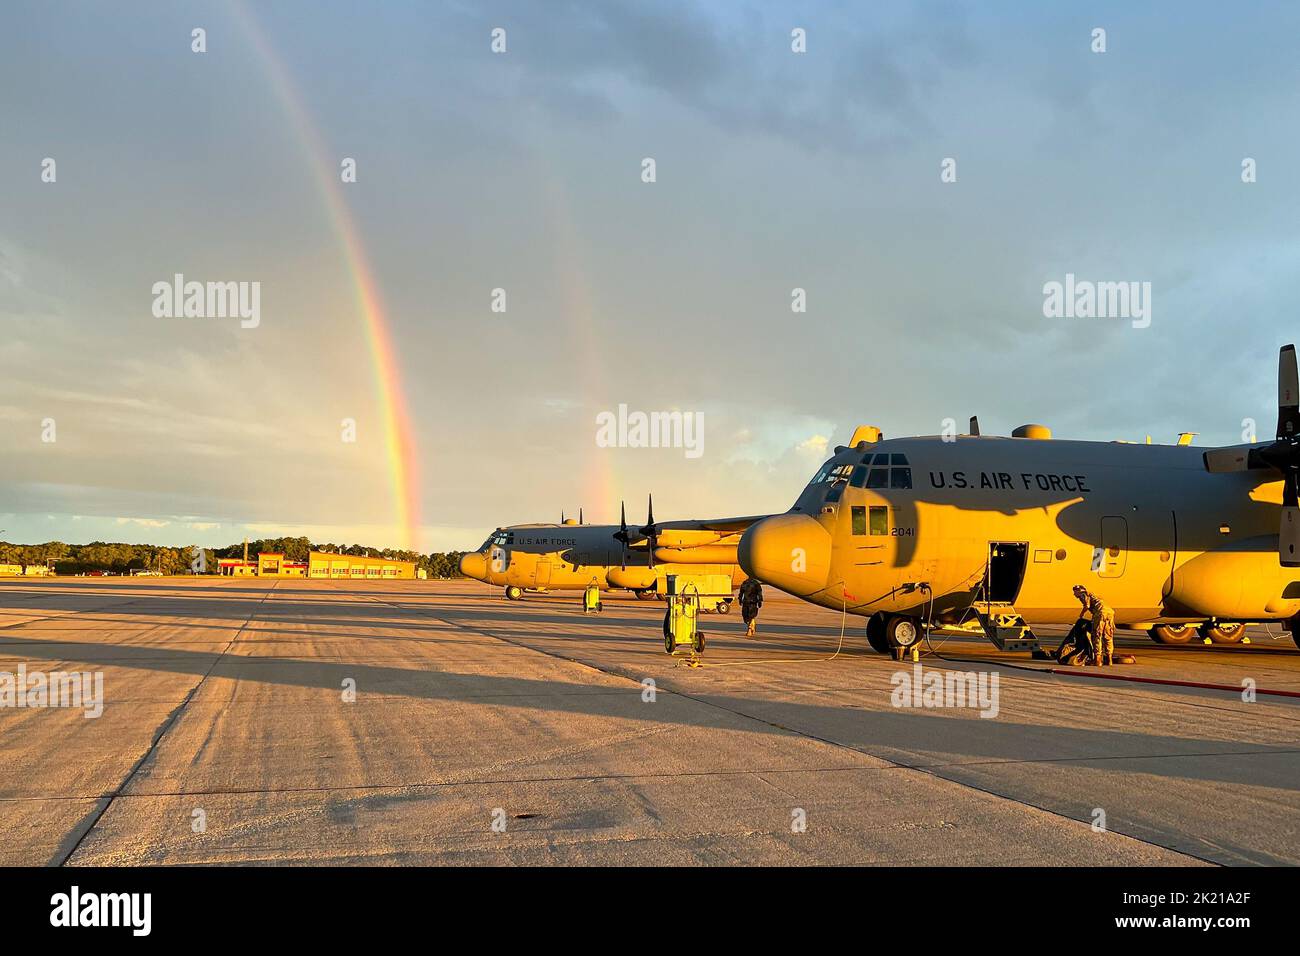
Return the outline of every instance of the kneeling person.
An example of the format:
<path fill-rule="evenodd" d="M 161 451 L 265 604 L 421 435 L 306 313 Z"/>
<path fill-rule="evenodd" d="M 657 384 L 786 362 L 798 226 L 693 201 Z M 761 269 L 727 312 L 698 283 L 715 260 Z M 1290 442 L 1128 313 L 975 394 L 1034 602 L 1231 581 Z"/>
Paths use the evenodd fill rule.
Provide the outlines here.
<path fill-rule="evenodd" d="M 1110 666 L 1113 662 L 1115 625 L 1114 611 L 1098 597 L 1090 592 L 1082 585 L 1076 585 L 1073 589 L 1074 596 L 1083 604 L 1082 614 L 1088 614 L 1091 618 L 1090 630 L 1092 647 L 1092 663 L 1102 666 Z"/>

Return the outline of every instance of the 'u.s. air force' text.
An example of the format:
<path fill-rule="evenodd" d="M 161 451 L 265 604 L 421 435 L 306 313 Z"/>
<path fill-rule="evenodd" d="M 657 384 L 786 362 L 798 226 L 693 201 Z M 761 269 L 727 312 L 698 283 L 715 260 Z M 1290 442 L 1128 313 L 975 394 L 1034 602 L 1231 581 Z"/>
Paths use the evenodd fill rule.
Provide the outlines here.
<path fill-rule="evenodd" d="M 980 472 L 978 481 L 961 470 L 949 473 L 931 471 L 929 475 L 933 488 L 975 488 L 999 490 L 1032 490 L 1084 493 L 1091 492 L 1084 475 L 1032 473 L 1019 473 L 1018 479 L 1009 473 Z"/>

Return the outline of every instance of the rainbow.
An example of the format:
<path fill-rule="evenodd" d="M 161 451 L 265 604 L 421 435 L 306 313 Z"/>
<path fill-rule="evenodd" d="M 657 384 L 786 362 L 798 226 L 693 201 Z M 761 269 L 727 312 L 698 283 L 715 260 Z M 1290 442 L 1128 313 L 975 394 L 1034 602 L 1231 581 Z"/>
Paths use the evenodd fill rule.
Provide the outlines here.
<path fill-rule="evenodd" d="M 374 367 L 377 396 L 383 427 L 385 453 L 395 512 L 394 519 L 401 549 L 419 548 L 418 460 L 390 331 L 379 289 L 359 232 L 345 200 L 336 159 L 326 147 L 284 65 L 276 55 L 262 29 L 241 0 L 234 0 L 231 8 L 263 63 L 275 92 L 303 145 L 333 228 L 340 241 L 351 278 Z"/>

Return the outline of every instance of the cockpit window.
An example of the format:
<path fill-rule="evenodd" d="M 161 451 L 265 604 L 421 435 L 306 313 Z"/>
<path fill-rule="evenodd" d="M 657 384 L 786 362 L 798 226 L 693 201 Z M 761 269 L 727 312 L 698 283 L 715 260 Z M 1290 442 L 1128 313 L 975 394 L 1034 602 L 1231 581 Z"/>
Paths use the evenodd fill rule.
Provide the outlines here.
<path fill-rule="evenodd" d="M 847 463 L 838 464 L 833 460 L 824 464 L 815 475 L 809 484 L 814 485 L 830 481 L 835 482 L 846 482 L 853 471 L 853 466 Z"/>
<path fill-rule="evenodd" d="M 831 486 L 827 493 L 825 501 L 829 503 L 833 503 L 839 500 L 848 482 L 853 470 L 853 466 L 848 464 L 842 464 L 833 468 L 828 476 Z"/>
<path fill-rule="evenodd" d="M 894 453 L 876 453 L 872 458 L 871 467 L 865 482 L 866 489 L 912 489 L 911 471 L 906 455 Z"/>
<path fill-rule="evenodd" d="M 809 484 L 812 485 L 823 483 L 828 477 L 833 466 L 833 462 L 827 462 L 821 467 L 810 481 Z"/>

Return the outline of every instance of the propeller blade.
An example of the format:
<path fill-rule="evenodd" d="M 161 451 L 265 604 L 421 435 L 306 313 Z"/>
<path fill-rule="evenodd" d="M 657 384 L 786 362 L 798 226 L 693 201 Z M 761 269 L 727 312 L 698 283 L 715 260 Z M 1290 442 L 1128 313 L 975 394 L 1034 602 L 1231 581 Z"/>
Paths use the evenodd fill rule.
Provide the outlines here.
<path fill-rule="evenodd" d="M 1281 510 L 1281 516 L 1279 532 L 1279 553 L 1280 565 L 1284 567 L 1300 567 L 1300 507 L 1290 506 L 1284 506 Z"/>
<path fill-rule="evenodd" d="M 646 536 L 649 550 L 648 567 L 653 570 L 655 566 L 654 552 L 657 547 L 658 530 L 655 524 L 653 513 L 653 504 L 652 493 L 648 496 L 647 525 L 640 530 Z"/>
<path fill-rule="evenodd" d="M 1297 361 L 1294 345 L 1289 344 L 1280 348 L 1279 359 L 1278 388 L 1278 418 L 1276 438 L 1280 440 L 1297 437 L 1300 433 L 1300 378 L 1297 371 Z"/>
<path fill-rule="evenodd" d="M 628 547 L 628 531 L 626 521 L 626 517 L 625 502 L 621 502 L 620 521 L 620 530 L 615 536 L 621 543 L 621 553 L 620 566 L 625 569 Z"/>
<path fill-rule="evenodd" d="M 1203 455 L 1203 460 L 1207 471 L 1211 473 L 1228 473 L 1249 470 L 1249 448 L 1221 448 L 1208 450 Z"/>
<path fill-rule="evenodd" d="M 974 437 L 979 437 L 981 433 L 977 416 L 971 416 L 969 422 L 969 434 Z"/>
<path fill-rule="evenodd" d="M 579 525 L 582 525 L 584 523 L 583 510 L 581 506 L 580 508 L 579 521 Z"/>

